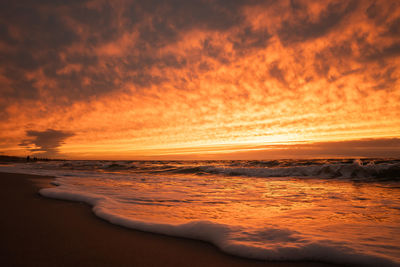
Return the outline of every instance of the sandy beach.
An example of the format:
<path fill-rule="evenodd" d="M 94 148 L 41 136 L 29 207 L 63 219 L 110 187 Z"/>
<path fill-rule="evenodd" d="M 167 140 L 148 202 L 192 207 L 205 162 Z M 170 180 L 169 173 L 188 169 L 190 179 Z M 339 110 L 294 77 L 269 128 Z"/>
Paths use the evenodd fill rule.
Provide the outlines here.
<path fill-rule="evenodd" d="M 0 261 L 3 266 L 164 266 L 334 266 L 327 264 L 308 262 L 269 262 L 250 260 L 232 256 L 221 252 L 214 246 L 204 242 L 137 231 L 113 225 L 96 217 L 91 211 L 88 205 L 81 203 L 49 199 L 44 198 L 37 193 L 39 188 L 49 185 L 52 177 L 45 177 L 22 174 L 0 173 L 0 181 L 3 191 L 1 195 L 1 202 L 2 217 L 0 224 L 2 239 L 0 253 Z"/>

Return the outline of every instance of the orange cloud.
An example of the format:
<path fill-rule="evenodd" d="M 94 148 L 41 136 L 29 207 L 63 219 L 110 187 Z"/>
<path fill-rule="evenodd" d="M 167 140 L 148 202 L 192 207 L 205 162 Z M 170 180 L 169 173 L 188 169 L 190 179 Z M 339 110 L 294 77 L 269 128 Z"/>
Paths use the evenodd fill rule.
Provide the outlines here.
<path fill-rule="evenodd" d="M 108 4 L 98 1 L 74 1 L 67 3 L 38 3 L 26 1 L 26 10 L 13 3 L 4 3 L 2 10 L 13 10 L 1 16 L 0 67 L 0 149 L 3 153 L 22 155 L 30 151 L 18 145 L 32 132 L 43 132 L 49 129 L 74 134 L 58 145 L 57 150 L 67 156 L 77 158 L 100 158 L 104 155 L 130 157 L 154 157 L 158 155 L 193 155 L 204 154 L 227 155 L 226 151 L 248 157 L 255 154 L 238 152 L 252 150 L 256 147 L 290 143 L 319 143 L 371 139 L 388 139 L 398 137 L 400 130 L 400 95 L 399 80 L 400 40 L 399 36 L 400 6 L 396 1 L 267 1 L 187 1 L 179 0 L 160 2 L 126 1 L 121 0 Z"/>

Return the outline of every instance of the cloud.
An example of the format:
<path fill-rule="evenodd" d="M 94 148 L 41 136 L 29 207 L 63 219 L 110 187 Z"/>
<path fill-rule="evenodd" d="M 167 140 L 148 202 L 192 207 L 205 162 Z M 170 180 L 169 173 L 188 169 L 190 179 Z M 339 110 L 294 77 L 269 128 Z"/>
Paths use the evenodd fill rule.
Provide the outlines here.
<path fill-rule="evenodd" d="M 356 6 L 357 1 L 351 1 L 327 4 L 325 8 L 320 12 L 316 20 L 312 20 L 310 15 L 307 11 L 307 4 L 303 3 L 300 1 L 291 1 L 291 5 L 294 12 L 290 19 L 283 22 L 278 33 L 281 40 L 285 45 L 289 45 L 294 42 L 300 42 L 314 39 L 322 36 L 326 34 L 341 22 L 345 17 L 348 14 L 354 10 Z"/>
<path fill-rule="evenodd" d="M 284 76 L 284 71 L 280 69 L 277 62 L 274 62 L 270 64 L 269 73 L 270 75 L 285 86 L 288 86 L 288 84 Z"/>
<path fill-rule="evenodd" d="M 223 149 L 216 147 L 210 150 L 211 158 L 238 159 L 260 159 L 285 158 L 316 158 L 339 157 L 351 157 L 355 158 L 364 157 L 375 157 L 398 158 L 400 155 L 400 138 L 390 138 L 388 139 L 366 139 L 346 141 L 322 142 L 318 142 L 310 144 L 306 143 L 279 145 L 252 147 L 248 147 L 241 152 L 230 152 L 229 148 L 224 151 Z M 220 154 L 213 154 L 213 150 L 220 150 Z M 179 157 L 184 158 L 183 153 Z"/>
<path fill-rule="evenodd" d="M 22 141 L 19 145 L 23 147 L 29 151 L 35 153 L 39 153 L 45 156 L 55 156 L 59 154 L 59 148 L 64 142 L 68 138 L 74 135 L 73 133 L 60 131 L 58 130 L 49 129 L 45 131 L 27 131 L 26 134 L 28 138 Z"/>
<path fill-rule="evenodd" d="M 387 139 L 369 139 L 355 140 L 336 142 L 324 142 L 299 146 L 299 154 L 301 154 L 301 149 L 303 149 L 311 155 L 316 155 L 325 156 L 330 155 L 334 156 L 351 157 L 396 157 L 400 156 L 400 138 L 389 138 Z"/>
<path fill-rule="evenodd" d="M 396 0 L 334 1 L 293 0 L 289 1 L 194 0 L 100 1 L 21 0 L 0 2 L 0 147 L 15 154 L 26 145 L 31 151 L 49 148 L 32 141 L 39 140 L 43 129 L 63 129 L 62 133 L 76 133 L 73 146 L 62 146 L 62 152 L 80 153 L 72 149 L 108 151 L 104 144 L 123 143 L 115 148 L 142 151 L 159 146 L 178 147 L 242 143 L 264 143 L 307 140 L 318 141 L 368 138 L 393 137 L 399 132 L 400 70 L 398 63 L 400 53 L 398 33 L 400 3 Z M 50 147 L 54 153 L 60 152 L 60 145 Z M 39 131 L 26 133 L 26 129 Z"/>
<path fill-rule="evenodd" d="M 208 31 L 225 32 L 244 23 L 244 17 L 241 8 L 248 5 L 242 1 L 185 1 L 181 0 L 163 1 L 120 1 L 113 3 L 78 1 L 72 1 L 67 4 L 60 1 L 42 1 L 38 2 L 27 0 L 22 2 L 5 2 L 1 3 L 0 35 L 5 46 L 0 48 L 0 56 L 1 62 L 0 71 L 7 79 L 7 83 L 0 83 L 5 90 L 0 91 L 0 96 L 11 101 L 51 98 L 54 105 L 67 105 L 123 89 L 124 85 L 129 82 L 139 88 L 159 84 L 160 77 L 151 79 L 154 75 L 150 73 L 152 68 L 172 67 L 181 69 L 186 67 L 185 60 L 170 54 L 164 55 L 159 50 L 179 41 L 184 34 L 195 29 Z M 103 53 L 96 53 L 97 48 L 104 45 L 116 43 L 125 36 L 134 33 L 138 33 L 128 40 L 124 54 L 109 56 Z M 243 41 L 248 38 L 252 45 L 262 45 L 265 37 L 251 36 L 252 30 L 246 29 L 233 40 L 237 49 L 248 49 L 243 46 Z M 66 73 L 61 71 L 70 65 L 79 63 L 82 67 Z"/>
<path fill-rule="evenodd" d="M 222 65 L 230 66 L 252 54 L 265 50 L 274 57 L 263 65 L 271 64 L 268 72 L 284 85 L 282 77 L 290 77 L 279 70 L 292 62 L 285 62 L 293 56 L 284 53 L 276 58 L 280 52 L 270 48 L 279 40 L 287 53 L 292 49 L 298 49 L 296 59 L 298 63 L 305 66 L 304 61 L 313 62 L 317 73 L 308 76 L 322 76 L 333 82 L 329 69 L 342 68 L 346 63 L 345 71 L 351 71 L 353 61 L 373 63 L 399 56 L 399 44 L 393 41 L 399 21 L 398 17 L 383 16 L 394 5 L 377 2 L 362 5 L 356 1 L 345 2 L 283 1 L 228 1 L 220 0 L 188 1 L 180 0 L 158 1 L 116 1 L 111 3 L 100 1 L 53 1 L 36 1 L 26 0 L 21 2 L 8 1 L 1 4 L 0 33 L 1 38 L 0 53 L 0 75 L 5 76 L 0 81 L 0 95 L 7 103 L 46 100 L 56 106 L 67 106 L 117 92 L 126 92 L 128 85 L 139 95 L 150 87 L 166 85 L 184 89 L 181 80 L 190 80 L 201 72 L 213 72 Z M 361 15 L 371 22 L 385 29 L 379 36 L 386 36 L 384 41 L 368 36 L 366 30 L 355 29 L 349 38 L 337 31 L 353 28 L 352 22 Z M 326 45 L 317 49 L 297 48 L 298 44 L 312 42 L 319 38 L 327 38 L 328 33 L 333 33 L 334 37 L 325 41 Z M 251 16 L 251 9 L 261 10 L 260 18 Z M 353 35 L 357 34 L 359 50 L 354 47 Z M 305 49 L 312 54 L 300 59 Z M 336 50 L 346 45 L 347 53 Z M 296 68 L 296 75 L 304 71 Z M 380 87 L 381 81 L 377 81 L 375 86 Z M 79 68 L 71 68 L 77 64 Z"/>

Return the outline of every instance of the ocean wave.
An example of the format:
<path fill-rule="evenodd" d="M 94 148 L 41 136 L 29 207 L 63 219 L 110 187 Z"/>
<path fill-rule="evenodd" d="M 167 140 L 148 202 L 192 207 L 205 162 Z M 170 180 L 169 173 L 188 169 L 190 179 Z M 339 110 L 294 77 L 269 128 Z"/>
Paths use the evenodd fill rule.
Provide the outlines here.
<path fill-rule="evenodd" d="M 72 161 L 44 164 L 37 164 L 37 168 L 44 169 L 64 169 L 82 171 L 117 172 L 157 174 L 208 175 L 238 176 L 262 178 L 277 177 L 297 177 L 314 178 L 337 179 L 346 179 L 370 181 L 400 181 L 400 160 L 376 159 L 320 159 L 318 160 L 280 160 L 260 161 L 256 160 L 252 161 L 146 161 Z"/>
<path fill-rule="evenodd" d="M 232 176 L 268 177 L 309 177 L 332 178 L 356 178 L 360 179 L 377 178 L 392 180 L 398 180 L 400 177 L 400 164 L 380 166 L 373 165 L 365 166 L 354 164 L 323 164 L 325 165 L 309 166 L 301 166 L 277 168 L 207 168 L 207 171 L 211 173 L 221 173 Z"/>
<path fill-rule="evenodd" d="M 371 163 L 363 165 L 361 161 L 356 160 L 352 163 L 341 163 L 309 164 L 299 165 L 284 167 L 240 167 L 212 166 L 212 165 L 192 167 L 184 167 L 165 170 L 165 172 L 171 172 L 183 174 L 207 174 L 235 176 L 262 177 L 307 177 L 330 178 L 361 179 L 369 180 L 367 179 L 391 180 L 395 181 L 400 180 L 400 163 L 387 163 L 378 165 Z"/>

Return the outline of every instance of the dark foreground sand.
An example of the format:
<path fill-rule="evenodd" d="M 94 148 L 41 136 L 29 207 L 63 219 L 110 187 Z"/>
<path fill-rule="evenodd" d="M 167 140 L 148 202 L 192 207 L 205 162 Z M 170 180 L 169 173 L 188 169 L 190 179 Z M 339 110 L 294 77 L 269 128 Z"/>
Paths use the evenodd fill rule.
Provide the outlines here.
<path fill-rule="evenodd" d="M 244 259 L 224 254 L 212 245 L 204 242 L 137 231 L 113 225 L 96 217 L 91 211 L 88 205 L 81 203 L 49 199 L 42 197 L 37 193 L 39 188 L 50 182 L 51 177 L 44 177 L 21 174 L 0 173 L 0 184 L 2 191 L 0 195 L 0 229 L 1 233 L 0 244 L 0 266 L 7 266 L 333 266 L 325 264 L 309 262 L 267 262 Z"/>

